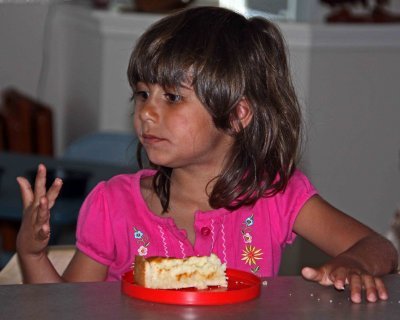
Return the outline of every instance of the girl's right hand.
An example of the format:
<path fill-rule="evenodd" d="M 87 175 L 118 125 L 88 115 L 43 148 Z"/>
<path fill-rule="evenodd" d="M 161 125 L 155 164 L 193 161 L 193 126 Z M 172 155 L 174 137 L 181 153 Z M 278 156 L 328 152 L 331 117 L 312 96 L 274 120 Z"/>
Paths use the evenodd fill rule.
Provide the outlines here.
<path fill-rule="evenodd" d="M 46 168 L 42 163 L 38 167 L 33 191 L 31 185 L 27 179 L 23 177 L 18 177 L 17 181 L 19 185 L 21 193 L 23 206 L 23 217 L 20 229 L 18 233 L 16 246 L 19 255 L 28 255 L 40 257 L 45 253 L 50 237 L 50 209 L 53 207 L 62 187 L 62 179 L 56 178 L 50 188 L 46 191 Z"/>

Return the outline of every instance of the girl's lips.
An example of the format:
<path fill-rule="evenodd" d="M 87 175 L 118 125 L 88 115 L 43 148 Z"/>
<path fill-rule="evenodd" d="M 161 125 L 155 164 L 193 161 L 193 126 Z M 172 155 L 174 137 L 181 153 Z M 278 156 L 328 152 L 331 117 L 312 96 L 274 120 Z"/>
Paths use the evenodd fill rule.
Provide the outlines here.
<path fill-rule="evenodd" d="M 164 139 L 153 135 L 147 134 L 142 134 L 143 144 L 151 144 L 159 142 L 166 140 Z"/>

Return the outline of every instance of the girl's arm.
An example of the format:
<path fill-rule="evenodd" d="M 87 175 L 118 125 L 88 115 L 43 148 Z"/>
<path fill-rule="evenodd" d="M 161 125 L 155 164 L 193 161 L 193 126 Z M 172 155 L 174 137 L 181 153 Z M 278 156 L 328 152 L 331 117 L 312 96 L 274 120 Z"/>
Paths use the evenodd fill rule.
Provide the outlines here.
<path fill-rule="evenodd" d="M 108 270 L 107 266 L 104 265 L 97 262 L 85 254 L 78 250 L 77 250 L 75 254 L 67 268 L 64 272 L 63 277 L 64 281 L 71 282 L 85 282 L 104 281 L 106 278 Z"/>
<path fill-rule="evenodd" d="M 364 287 L 366 291 L 366 299 L 371 302 L 381 299 L 387 299 L 388 295 L 383 281 L 378 277 L 396 271 L 398 258 L 396 249 L 390 242 L 366 226 L 335 208 L 318 196 L 314 196 L 306 202 L 295 221 L 294 231 L 334 258 L 318 268 L 303 267 L 302 274 L 306 279 L 319 282 L 324 285 L 334 285 L 338 290 L 343 290 L 345 285 L 349 284 L 352 302 L 361 302 L 361 292 Z"/>
<path fill-rule="evenodd" d="M 16 178 L 20 187 L 23 205 L 23 217 L 20 229 L 17 238 L 17 251 L 25 283 L 44 283 L 70 281 L 101 281 L 105 279 L 107 272 L 107 267 L 100 264 L 79 251 L 74 256 L 62 278 L 57 272 L 47 256 L 47 248 L 50 237 L 50 209 L 53 207 L 61 189 L 62 182 L 58 177 L 47 191 L 46 188 L 46 167 L 40 163 L 37 173 L 33 190 L 27 179 L 20 177 Z"/>
<path fill-rule="evenodd" d="M 24 283 L 46 283 L 69 282 L 87 282 L 104 281 L 107 275 L 108 269 L 105 265 L 100 264 L 83 253 L 81 251 L 77 250 L 68 266 L 61 277 L 58 273 L 46 255 L 38 256 L 40 257 L 19 255 L 22 270 L 24 277 Z"/>

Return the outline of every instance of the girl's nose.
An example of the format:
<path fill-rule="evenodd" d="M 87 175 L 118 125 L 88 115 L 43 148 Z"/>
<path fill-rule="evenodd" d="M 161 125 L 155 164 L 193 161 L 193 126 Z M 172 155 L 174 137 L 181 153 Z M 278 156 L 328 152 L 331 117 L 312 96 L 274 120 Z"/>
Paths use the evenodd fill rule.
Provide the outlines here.
<path fill-rule="evenodd" d="M 139 116 L 142 121 L 153 121 L 153 122 L 157 121 L 157 120 L 159 116 L 157 108 L 157 104 L 155 103 L 154 99 L 149 98 L 145 101 L 140 103 L 139 112 Z"/>

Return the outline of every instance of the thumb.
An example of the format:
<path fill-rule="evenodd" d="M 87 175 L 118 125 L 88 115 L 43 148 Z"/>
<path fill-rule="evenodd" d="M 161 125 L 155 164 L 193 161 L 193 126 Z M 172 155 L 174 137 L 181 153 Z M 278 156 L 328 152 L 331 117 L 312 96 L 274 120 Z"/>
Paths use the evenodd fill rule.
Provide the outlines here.
<path fill-rule="evenodd" d="M 34 201 L 34 197 L 31 185 L 30 184 L 26 178 L 22 177 L 17 177 L 16 179 L 20 189 L 23 204 L 23 208 L 25 209 Z"/>
<path fill-rule="evenodd" d="M 308 280 L 313 281 L 320 282 L 323 278 L 323 273 L 319 270 L 314 268 L 308 267 L 304 267 L 301 272 L 303 277 Z"/>
<path fill-rule="evenodd" d="M 302 276 L 307 280 L 318 282 L 320 284 L 326 286 L 332 285 L 333 283 L 331 279 L 329 277 L 329 273 L 327 268 L 325 267 L 317 268 L 319 269 L 308 267 L 304 267 L 302 270 Z"/>

